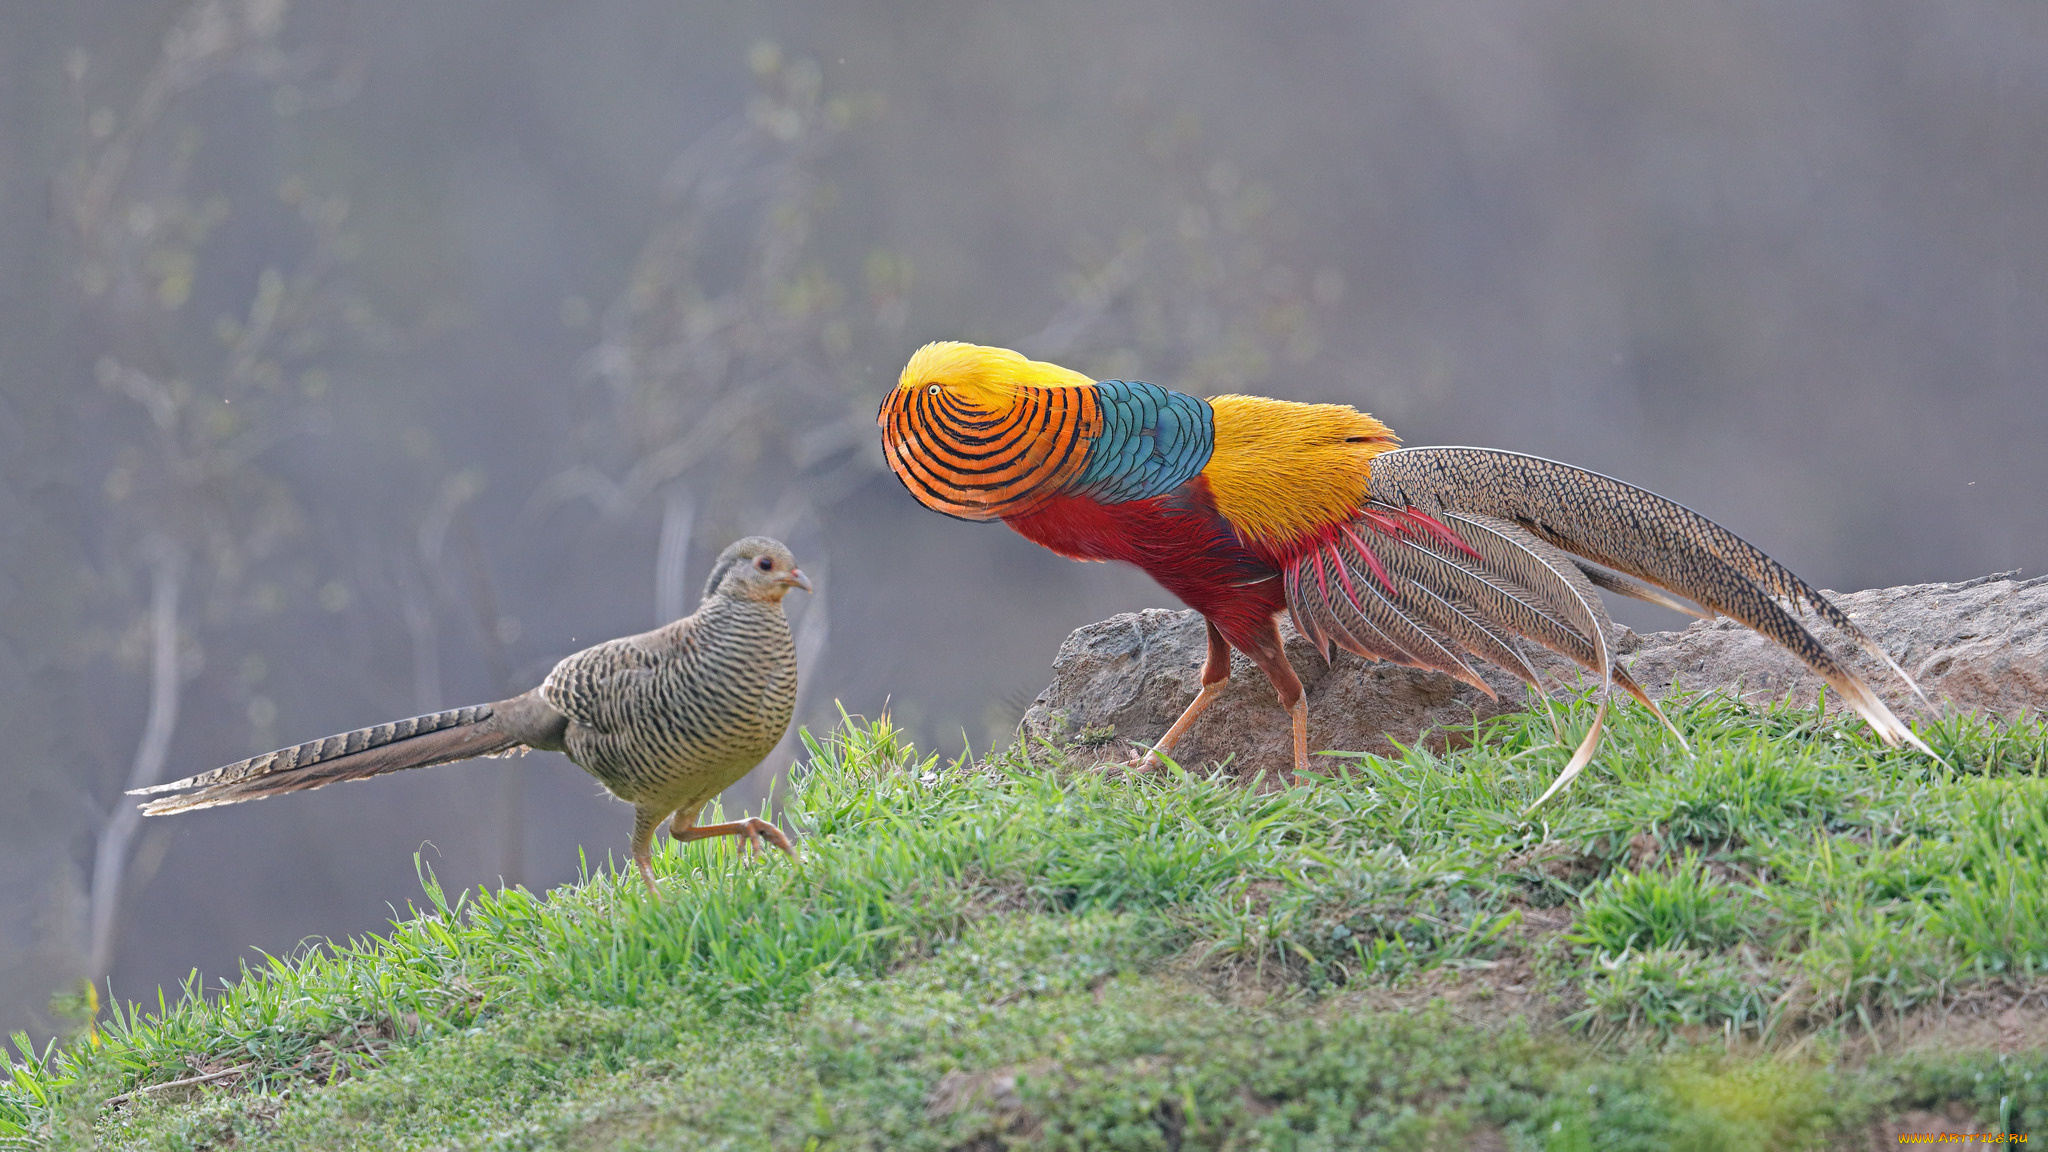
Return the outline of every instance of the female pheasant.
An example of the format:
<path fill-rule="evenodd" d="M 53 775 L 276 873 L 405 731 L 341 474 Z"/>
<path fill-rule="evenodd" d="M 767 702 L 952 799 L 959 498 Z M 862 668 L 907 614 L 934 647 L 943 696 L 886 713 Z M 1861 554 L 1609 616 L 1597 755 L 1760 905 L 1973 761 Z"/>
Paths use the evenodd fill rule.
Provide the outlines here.
<path fill-rule="evenodd" d="M 678 842 L 733 834 L 756 846 L 763 838 L 793 856 L 792 844 L 778 828 L 757 816 L 708 826 L 696 823 L 703 807 L 772 752 L 789 725 L 797 690 L 797 657 L 782 601 L 789 590 L 813 587 L 783 543 L 756 535 L 730 544 L 713 564 L 698 611 L 650 632 L 607 641 L 561 659 L 538 687 L 508 700 L 434 713 L 300 744 L 131 794 L 163 795 L 142 807 L 151 816 L 220 806 L 405 770 L 529 748 L 560 751 L 636 810 L 630 854 L 650 892 L 658 894 L 650 864 L 652 836 L 665 819 Z"/>
<path fill-rule="evenodd" d="M 1574 779 L 1596 750 L 1610 690 L 1618 686 L 1662 716 L 1652 699 L 1610 658 L 1611 624 L 1595 586 L 1682 610 L 1729 615 L 1791 651 L 1838 692 L 1889 743 L 1926 747 L 1861 680 L 1787 612 L 1803 603 L 1917 686 L 1843 612 L 1789 570 L 1714 522 L 1660 496 L 1596 473 L 1528 455 L 1468 447 L 1402 447 L 1385 424 L 1347 405 L 1294 403 L 1240 394 L 1198 398 L 1136 381 L 1101 381 L 1004 349 L 937 341 L 915 353 L 878 413 L 888 464 L 917 500 L 929 508 L 970 521 L 1001 520 L 1026 537 L 1072 559 L 1122 561 L 1139 567 L 1207 619 L 1208 650 L 1198 695 L 1152 749 L 1165 754 L 1223 689 L 1234 647 L 1261 667 L 1292 717 L 1294 772 L 1307 769 L 1306 704 L 1277 632 L 1280 611 L 1328 657 L 1332 644 L 1363 656 L 1439 670 L 1493 695 L 1472 664 L 1490 663 L 1538 687 L 1522 640 L 1559 652 L 1600 678 L 1602 697 L 1590 731 L 1538 805 Z"/>

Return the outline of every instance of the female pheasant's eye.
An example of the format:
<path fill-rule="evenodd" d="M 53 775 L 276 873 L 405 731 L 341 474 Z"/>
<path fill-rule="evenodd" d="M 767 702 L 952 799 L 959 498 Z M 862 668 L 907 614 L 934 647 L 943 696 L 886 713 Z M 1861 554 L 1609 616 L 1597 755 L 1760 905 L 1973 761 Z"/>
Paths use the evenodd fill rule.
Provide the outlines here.
<path fill-rule="evenodd" d="M 763 556 L 756 560 L 756 567 L 765 572 L 773 569 L 773 560 L 769 557 Z"/>
<path fill-rule="evenodd" d="M 928 386 L 928 390 L 929 394 L 934 396 L 939 395 L 942 389 L 940 385 L 934 383 Z"/>

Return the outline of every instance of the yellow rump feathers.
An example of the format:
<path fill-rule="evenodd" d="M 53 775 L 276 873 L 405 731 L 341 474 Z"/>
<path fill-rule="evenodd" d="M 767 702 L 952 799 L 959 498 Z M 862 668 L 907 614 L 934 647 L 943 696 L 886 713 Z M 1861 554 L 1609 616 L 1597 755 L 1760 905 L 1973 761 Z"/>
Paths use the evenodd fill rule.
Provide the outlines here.
<path fill-rule="evenodd" d="M 1382 422 L 1347 405 L 1298 403 L 1245 395 L 1210 397 L 1215 433 L 1215 450 L 1204 472 L 1220 512 L 1242 534 L 1272 546 L 1289 546 L 1356 517 L 1367 495 L 1368 465 L 1375 456 L 1398 446 L 1398 437 Z"/>
<path fill-rule="evenodd" d="M 1049 363 L 1030 360 L 1013 350 L 951 341 L 938 341 L 923 346 L 912 357 L 899 378 L 899 389 L 924 388 L 936 384 L 976 405 L 999 411 L 1008 410 L 1018 387 L 1078 387 L 1095 383 L 1083 374 Z"/>

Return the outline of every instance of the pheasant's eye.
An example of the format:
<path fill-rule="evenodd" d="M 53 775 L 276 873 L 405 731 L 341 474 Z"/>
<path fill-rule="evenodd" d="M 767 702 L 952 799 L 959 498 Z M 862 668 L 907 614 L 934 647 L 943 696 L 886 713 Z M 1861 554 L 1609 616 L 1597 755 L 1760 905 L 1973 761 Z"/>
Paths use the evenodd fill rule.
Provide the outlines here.
<path fill-rule="evenodd" d="M 934 383 L 928 386 L 928 394 L 935 396 L 940 394 L 942 390 L 940 384 Z"/>
<path fill-rule="evenodd" d="M 771 571 L 773 567 L 773 561 L 771 557 L 764 556 L 757 559 L 756 563 L 756 567 L 762 571 Z"/>

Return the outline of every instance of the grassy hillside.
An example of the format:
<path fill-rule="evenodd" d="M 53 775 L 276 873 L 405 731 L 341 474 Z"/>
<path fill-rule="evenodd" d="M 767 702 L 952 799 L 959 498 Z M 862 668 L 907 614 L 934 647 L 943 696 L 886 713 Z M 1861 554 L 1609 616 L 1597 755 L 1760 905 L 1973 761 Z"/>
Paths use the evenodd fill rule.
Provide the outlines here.
<path fill-rule="evenodd" d="M 1599 759 L 1560 804 L 1521 816 L 1566 756 L 1543 713 L 1489 722 L 1457 753 L 1328 759 L 1328 777 L 1280 792 L 1170 771 L 1138 777 L 1073 770 L 1048 748 L 944 765 L 905 746 L 887 724 L 850 723 L 813 749 L 788 798 L 786 820 L 806 832 L 802 860 L 741 860 L 725 841 L 666 851 L 662 902 L 608 867 L 555 892 L 445 893 L 426 875 L 424 905 L 379 936 L 269 960 L 208 991 L 122 1007 L 60 1051 L 17 1052 L 11 1082 L 0 1082 L 0 1147 L 270 1148 L 1313 1149 L 1373 1146 L 1586 1149 L 1893 1145 L 1906 1132 L 2048 1128 L 2048 737 L 2040 724 L 1951 723 L 1927 734 L 1950 766 L 1876 748 L 1860 726 L 1707 697 L 1672 710 L 1697 752 L 1690 760 L 1637 709 L 1624 709 Z M 1591 716 L 1583 702 L 1563 711 L 1569 737 Z"/>

